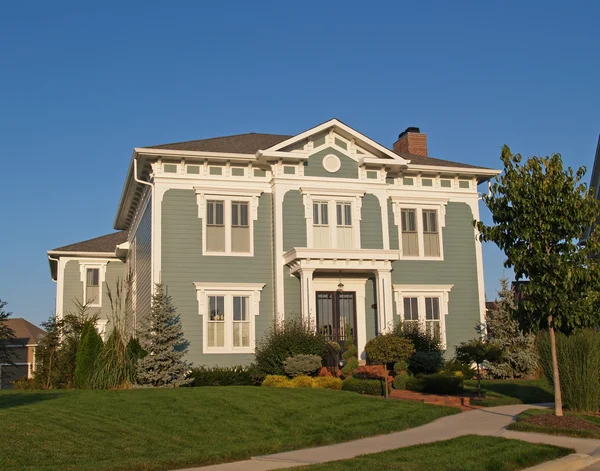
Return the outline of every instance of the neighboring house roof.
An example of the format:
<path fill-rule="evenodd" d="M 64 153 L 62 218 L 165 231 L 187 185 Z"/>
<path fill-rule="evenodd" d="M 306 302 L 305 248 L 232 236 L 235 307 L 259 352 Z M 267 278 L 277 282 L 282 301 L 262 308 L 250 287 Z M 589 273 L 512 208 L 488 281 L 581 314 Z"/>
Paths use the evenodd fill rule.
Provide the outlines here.
<path fill-rule="evenodd" d="M 114 253 L 117 245 L 121 244 L 127 241 L 128 232 L 124 230 L 87 240 L 71 244 L 51 250 L 50 252 L 95 252 L 99 253 L 106 252 Z"/>
<path fill-rule="evenodd" d="M 288 139 L 294 136 L 285 135 L 256 133 L 247 133 L 206 139 L 180 142 L 150 146 L 145 148 L 178 150 L 191 151 L 198 151 L 228 153 L 253 154 L 260 150 L 264 150 Z"/>
<path fill-rule="evenodd" d="M 29 344 L 32 345 L 37 345 L 39 341 L 46 333 L 45 331 L 33 324 L 22 318 L 10 318 L 4 321 L 5 325 L 14 331 L 15 335 L 15 339 L 10 341 L 12 342 L 21 343 L 25 345 Z"/>
<path fill-rule="evenodd" d="M 440 159 L 435 158 L 427 156 L 427 157 L 418 155 L 401 152 L 393 152 L 405 159 L 410 161 L 410 165 L 420 165 L 438 167 L 447 167 L 468 168 L 479 169 L 492 170 L 491 168 L 485 167 L 475 165 L 460 163 L 452 161 Z"/>

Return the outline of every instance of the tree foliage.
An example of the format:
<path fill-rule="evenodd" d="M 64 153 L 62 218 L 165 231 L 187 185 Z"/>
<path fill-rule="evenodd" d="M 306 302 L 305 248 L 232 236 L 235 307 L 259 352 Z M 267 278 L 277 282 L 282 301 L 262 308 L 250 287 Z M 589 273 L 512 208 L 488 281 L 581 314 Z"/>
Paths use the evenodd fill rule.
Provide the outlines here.
<path fill-rule="evenodd" d="M 166 294 L 162 284 L 157 284 L 150 313 L 142 324 L 142 328 L 139 333 L 139 339 L 142 347 L 148 354 L 138 362 L 137 377 L 139 383 L 159 387 L 178 387 L 192 382 L 193 378 L 186 378 L 191 365 L 183 360 L 188 348 L 188 342 L 184 339 L 180 318 L 172 304 L 170 296 Z"/>
<path fill-rule="evenodd" d="M 534 347 L 535 335 L 531 333 L 524 333 L 519 327 L 516 317 L 516 310 L 514 292 L 510 289 L 507 278 L 500 279 L 501 289 L 498 293 L 499 297 L 494 308 L 486 314 L 486 322 L 481 327 L 488 341 L 495 341 L 502 349 L 502 357 L 496 362 L 489 362 L 488 369 L 490 375 L 497 378 L 510 379 L 531 377 L 536 372 L 538 358 Z"/>
<path fill-rule="evenodd" d="M 6 320 L 13 314 L 5 310 L 7 302 L 0 300 L 0 364 L 4 363 L 11 365 L 13 364 L 12 357 L 13 359 L 13 353 L 7 346 L 15 337 L 14 331 L 6 324 Z"/>
<path fill-rule="evenodd" d="M 103 340 L 97 332 L 95 325 L 90 321 L 86 321 L 83 327 L 80 341 L 77 349 L 76 358 L 76 365 L 74 373 L 74 386 L 78 388 L 83 388 L 87 387 L 90 378 L 93 372 L 95 364 L 103 349 Z"/>
<path fill-rule="evenodd" d="M 476 222 L 482 240 L 496 243 L 506 255 L 505 267 L 514 269 L 516 279 L 529 279 L 528 283 L 522 285 L 523 299 L 519 311 L 519 321 L 525 330 L 535 330 L 547 327 L 547 316 L 552 316 L 553 327 L 560 331 L 567 332 L 579 327 L 595 326 L 599 322 L 600 312 L 597 308 L 600 279 L 599 261 L 597 255 L 600 251 L 598 231 L 594 231 L 585 244 L 579 244 L 579 239 L 587 228 L 594 226 L 600 213 L 597 200 L 582 181 L 585 171 L 584 167 L 574 171 L 570 168 L 564 169 L 560 155 L 555 153 L 549 157 L 532 157 L 523 163 L 520 154 L 513 155 L 508 147 L 504 146 L 501 157 L 504 164 L 504 172 L 491 187 L 491 195 L 482 197 L 493 216 L 493 225 Z"/>
<path fill-rule="evenodd" d="M 488 342 L 481 338 L 477 338 L 469 341 L 460 343 L 459 345 L 455 347 L 456 353 L 456 358 L 460 361 L 467 364 L 475 363 L 477 366 L 477 376 L 478 386 L 477 391 L 479 397 L 481 394 L 480 384 L 481 378 L 481 367 L 484 362 L 496 362 L 502 357 L 502 348 L 495 342 Z"/>
<path fill-rule="evenodd" d="M 564 169 L 561 157 L 558 153 L 547 157 L 532 157 L 524 162 L 520 154 L 513 155 L 508 147 L 503 146 L 501 157 L 504 167 L 503 173 L 491 187 L 491 194 L 482 198 L 491 212 L 494 225 L 476 222 L 482 240 L 493 242 L 506 254 L 505 266 L 514 269 L 516 280 L 529 279 L 522 287 L 523 298 L 518 311 L 519 324 L 527 331 L 548 327 L 553 355 L 556 414 L 562 415 L 559 372 L 556 357 L 555 330 L 568 333 L 579 327 L 592 327 L 599 324 L 600 314 L 598 307 L 600 280 L 599 260 L 600 244 L 598 231 L 594 230 L 584 244 L 579 244 L 579 239 L 587 229 L 594 226 L 600 214 L 598 203 L 582 181 L 585 171 L 584 166 L 575 171 L 570 168 Z"/>

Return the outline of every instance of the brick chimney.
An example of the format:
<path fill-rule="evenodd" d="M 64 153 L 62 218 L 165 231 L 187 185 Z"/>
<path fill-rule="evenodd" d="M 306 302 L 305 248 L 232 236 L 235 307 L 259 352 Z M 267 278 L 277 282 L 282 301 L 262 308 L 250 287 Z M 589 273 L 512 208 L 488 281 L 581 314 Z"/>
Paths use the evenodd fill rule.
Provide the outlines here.
<path fill-rule="evenodd" d="M 419 127 L 408 127 L 405 131 L 400 134 L 397 141 L 393 145 L 393 150 L 396 152 L 400 152 L 418 155 L 426 157 L 428 156 L 427 147 L 427 139 L 426 134 L 421 134 Z"/>

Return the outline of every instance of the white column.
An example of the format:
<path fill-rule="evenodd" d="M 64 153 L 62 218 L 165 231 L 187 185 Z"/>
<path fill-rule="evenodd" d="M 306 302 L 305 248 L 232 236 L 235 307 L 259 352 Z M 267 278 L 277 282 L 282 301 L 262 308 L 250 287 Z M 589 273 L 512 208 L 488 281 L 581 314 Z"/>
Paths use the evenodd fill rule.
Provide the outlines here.
<path fill-rule="evenodd" d="M 299 271 L 301 287 L 301 308 L 303 321 L 308 319 L 313 327 L 316 327 L 316 312 L 314 304 L 314 291 L 312 287 L 314 269 L 300 269 Z"/>
<path fill-rule="evenodd" d="M 274 237 L 275 255 L 274 253 L 275 275 L 275 319 L 279 322 L 283 321 L 284 317 L 284 270 L 285 264 L 283 258 L 283 223 L 282 219 L 283 201 L 285 193 L 285 189 L 274 186 L 272 194 L 272 203 L 274 207 L 274 219 L 273 223 L 275 226 Z"/>
<path fill-rule="evenodd" d="M 378 317 L 379 333 L 385 333 L 391 331 L 393 328 L 393 307 L 392 302 L 393 298 L 392 294 L 391 269 L 377 270 L 377 309 Z"/>

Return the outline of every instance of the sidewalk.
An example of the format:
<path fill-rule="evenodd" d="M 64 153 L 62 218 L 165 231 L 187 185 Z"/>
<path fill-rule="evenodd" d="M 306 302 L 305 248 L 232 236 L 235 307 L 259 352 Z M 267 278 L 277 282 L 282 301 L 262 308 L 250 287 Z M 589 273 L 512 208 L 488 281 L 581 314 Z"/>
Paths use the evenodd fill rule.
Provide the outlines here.
<path fill-rule="evenodd" d="M 600 440 L 565 437 L 533 433 L 528 433 L 507 431 L 506 427 L 512 422 L 514 417 L 525 410 L 541 406 L 522 404 L 478 409 L 442 418 L 428 424 L 403 431 L 331 445 L 255 457 L 249 460 L 189 469 L 179 471 L 265 471 L 352 458 L 365 454 L 370 454 L 403 447 L 449 439 L 468 434 L 488 435 L 573 448 L 577 453 L 590 454 L 596 452 L 600 453 Z"/>

